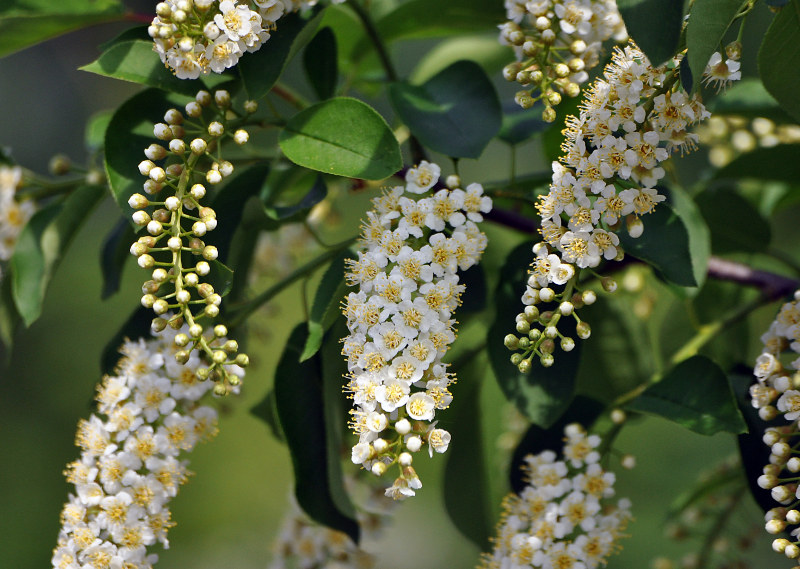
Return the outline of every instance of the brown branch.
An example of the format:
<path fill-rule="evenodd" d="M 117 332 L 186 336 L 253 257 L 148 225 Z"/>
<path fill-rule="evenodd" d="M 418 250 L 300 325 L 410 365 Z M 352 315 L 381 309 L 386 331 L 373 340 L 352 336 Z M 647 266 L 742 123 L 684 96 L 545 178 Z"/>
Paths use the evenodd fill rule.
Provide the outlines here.
<path fill-rule="evenodd" d="M 800 287 L 800 281 L 778 274 L 752 268 L 745 264 L 711 256 L 708 263 L 708 277 L 737 283 L 759 289 L 766 299 L 774 300 L 791 294 Z"/>

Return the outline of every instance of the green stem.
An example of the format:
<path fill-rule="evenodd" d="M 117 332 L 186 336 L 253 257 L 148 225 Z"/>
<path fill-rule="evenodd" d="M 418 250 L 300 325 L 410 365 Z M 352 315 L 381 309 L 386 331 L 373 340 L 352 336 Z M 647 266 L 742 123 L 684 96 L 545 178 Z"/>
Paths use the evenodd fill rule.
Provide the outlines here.
<path fill-rule="evenodd" d="M 289 275 L 254 298 L 239 306 L 232 308 L 231 315 L 229 319 L 229 328 L 234 328 L 248 319 L 254 312 L 292 284 L 319 269 L 338 254 L 355 242 L 356 237 L 340 243 L 298 268 Z"/>

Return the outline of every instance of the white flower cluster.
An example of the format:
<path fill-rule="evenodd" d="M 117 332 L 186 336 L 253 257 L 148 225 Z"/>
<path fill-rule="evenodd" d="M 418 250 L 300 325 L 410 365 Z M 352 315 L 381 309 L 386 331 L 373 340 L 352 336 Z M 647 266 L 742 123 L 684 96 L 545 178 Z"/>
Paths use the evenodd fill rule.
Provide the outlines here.
<path fill-rule="evenodd" d="M 276 29 L 276 23 L 284 14 L 313 6 L 317 0 L 256 0 L 241 2 L 234 0 L 165 0 L 157 4 L 155 16 L 147 31 L 154 40 L 154 48 L 164 64 L 172 70 L 179 79 L 194 79 L 212 72 L 219 73 L 235 65 L 244 53 L 257 51 L 271 37 L 269 32 Z M 345 0 L 331 0 L 336 4 Z"/>
<path fill-rule="evenodd" d="M 614 0 L 505 0 L 508 21 L 501 25 L 500 42 L 514 47 L 518 61 L 504 67 L 504 78 L 530 88 L 517 93 L 516 102 L 524 108 L 528 108 L 541 99 L 546 107 L 543 117 L 548 123 L 555 119 L 554 107 L 561 101 L 560 92 L 572 97 L 579 95 L 580 85 L 588 80 L 587 70 L 598 64 L 603 42 L 613 36 L 616 40 L 623 40 L 628 36 Z M 536 90 L 541 92 L 536 98 L 531 95 Z"/>
<path fill-rule="evenodd" d="M 797 482 L 800 469 L 800 455 L 796 443 L 800 428 L 800 393 L 796 381 L 800 366 L 800 351 L 800 289 L 794 293 L 794 301 L 784 304 L 768 330 L 761 338 L 764 345 L 763 351 L 756 361 L 754 372 L 757 382 L 750 387 L 751 403 L 764 421 L 771 421 L 781 416 L 787 423 L 781 426 L 767 428 L 763 436 L 764 443 L 770 447 L 769 463 L 763 469 L 763 474 L 756 480 L 759 486 L 770 491 L 773 499 L 782 505 L 768 511 L 766 515 L 766 530 L 773 535 L 789 531 L 789 526 L 795 526 L 790 532 L 793 541 L 783 538 L 776 539 L 773 543 L 773 549 L 791 559 L 800 558 L 800 490 Z M 783 359 L 782 354 L 789 349 L 793 360 Z"/>
<path fill-rule="evenodd" d="M 491 201 L 478 183 L 460 190 L 457 175 L 448 179 L 450 189 L 441 189 L 428 197 L 421 197 L 439 181 L 440 167 L 423 161 L 406 174 L 406 185 L 392 188 L 373 201 L 374 209 L 366 214 L 358 259 L 351 262 L 346 277 L 350 285 L 359 285 L 359 290 L 346 296 L 343 310 L 350 331 L 342 350 L 348 361 L 349 381 L 347 388 L 356 408 L 352 411 L 352 428 L 360 437 L 352 452 L 352 461 L 381 476 L 391 464 L 398 463 L 402 473 L 385 493 L 396 499 L 413 496 L 421 484 L 411 464 L 413 455 L 427 442 L 430 452 L 446 452 L 450 439 L 449 432 L 435 427 L 435 412 L 448 407 L 452 397 L 448 387 L 454 381 L 441 359 L 456 336 L 453 315 L 465 286 L 459 284 L 458 270 L 466 270 L 478 262 L 488 241 L 476 225 L 491 208 Z"/>
<path fill-rule="evenodd" d="M 198 380 L 195 372 L 203 363 L 196 353 L 182 366 L 171 357 L 176 332 L 169 329 L 154 339 L 125 342 L 121 349 L 122 356 L 114 376 L 105 377 L 97 392 L 97 413 L 79 423 L 75 444 L 81 448 L 81 457 L 68 465 L 65 476 L 76 488 L 61 512 L 61 529 L 52 559 L 53 569 L 148 569 L 157 559 L 157 555 L 148 553 L 147 548 L 159 542 L 168 548 L 167 531 L 174 525 L 167 506 L 189 474 L 181 454 L 192 450 L 197 443 L 213 437 L 217 430 L 217 413 L 213 408 L 199 404 L 200 399 L 211 389 L 211 382 Z M 240 368 L 234 372 L 242 376 Z"/>
<path fill-rule="evenodd" d="M 510 495 L 504 500 L 502 515 L 492 553 L 484 556 L 481 569 L 565 568 L 576 569 L 594 569 L 605 564 L 607 559 L 619 546 L 617 542 L 631 518 L 629 500 L 623 498 L 613 503 L 615 477 L 613 473 L 604 471 L 599 464 L 600 455 L 596 450 L 601 441 L 597 435 L 587 435 L 580 425 L 572 424 L 565 428 L 566 436 L 562 460 L 558 460 L 556 453 L 550 450 L 526 457 L 524 468 L 528 484 L 519 495 Z"/>
<path fill-rule="evenodd" d="M 22 182 L 22 169 L 18 166 L 0 166 L 0 262 L 8 261 L 12 257 L 17 240 L 23 228 L 36 210 L 36 206 L 33 200 L 25 200 L 17 201 L 16 194 Z M 3 276 L 2 270 L 0 270 L 0 281 Z"/>
<path fill-rule="evenodd" d="M 616 49 L 611 62 L 604 71 L 604 76 L 593 83 L 581 107 L 580 115 L 567 117 L 562 161 L 552 163 L 553 174 L 549 193 L 540 197 L 537 206 L 541 219 L 542 242 L 534 247 L 535 256 L 522 302 L 530 307 L 539 303 L 560 302 L 556 311 L 521 313 L 517 319 L 540 324 L 548 334 L 541 334 L 537 326 L 530 330 L 530 346 L 526 345 L 518 363 L 530 369 L 528 354 L 537 354 L 545 365 L 553 364 L 551 352 L 539 350 L 542 342 L 562 336 L 555 326 L 561 317 L 573 315 L 583 329 L 577 331 L 580 337 L 588 337 L 589 329 L 573 311 L 588 298 L 571 297 L 579 269 L 597 267 L 602 260 L 621 259 L 623 254 L 617 232 L 624 220 L 630 237 L 639 237 L 643 231 L 641 216 L 652 212 L 666 198 L 654 187 L 666 173 L 660 165 L 676 150 L 689 151 L 696 145 L 697 135 L 688 131 L 689 127 L 711 115 L 697 98 L 689 96 L 678 87 L 678 61 L 654 69 L 643 52 L 631 43 L 623 49 Z M 615 290 L 616 284 L 608 278 L 603 284 L 607 291 Z M 566 286 L 563 293 L 555 293 L 550 285 Z M 592 292 L 587 302 L 595 301 Z M 517 349 L 512 340 L 509 347 Z"/>
<path fill-rule="evenodd" d="M 184 349 L 175 352 L 176 361 L 185 362 L 196 347 L 205 352 L 211 363 L 210 368 L 198 368 L 200 378 L 223 379 L 214 390 L 222 396 L 229 385 L 236 385 L 236 378 L 225 371 L 228 364 L 248 365 L 249 360 L 246 354 L 238 354 L 238 344 L 232 339 L 220 349 L 211 350 L 203 336 L 205 328 L 201 322 L 218 317 L 222 297 L 208 281 L 219 252 L 215 246 L 205 244 L 202 237 L 217 227 L 216 211 L 200 203 L 207 193 L 203 181 L 213 186 L 232 174 L 234 169 L 232 162 L 218 159 L 224 138 L 232 138 L 236 145 L 244 145 L 249 137 L 248 131 L 234 126 L 243 120 L 231 111 L 230 93 L 219 89 L 213 96 L 207 91 L 199 91 L 196 98 L 185 106 L 185 115 L 176 109 L 169 109 L 164 116 L 165 122 L 154 125 L 154 136 L 165 144 L 152 143 L 144 151 L 146 158 L 138 166 L 139 172 L 147 178 L 142 187 L 150 197 L 135 192 L 127 202 L 135 211 L 132 216 L 134 223 L 146 228 L 147 233 L 131 245 L 130 251 L 142 269 L 152 270 L 152 278 L 143 284 L 141 302 L 144 307 L 152 309 L 157 316 L 152 323 L 155 331 L 163 330 L 168 324 L 176 328 L 187 322 L 188 333 L 175 336 L 176 345 Z M 217 337 L 227 336 L 227 329 L 220 324 L 214 328 Z M 244 104 L 249 113 L 255 111 L 255 103 Z M 163 316 L 170 311 L 176 311 L 170 319 Z M 191 257 L 201 257 L 200 261 L 190 263 Z M 168 188 L 169 196 L 157 197 Z M 192 139 L 183 140 L 188 133 L 193 135 Z"/>

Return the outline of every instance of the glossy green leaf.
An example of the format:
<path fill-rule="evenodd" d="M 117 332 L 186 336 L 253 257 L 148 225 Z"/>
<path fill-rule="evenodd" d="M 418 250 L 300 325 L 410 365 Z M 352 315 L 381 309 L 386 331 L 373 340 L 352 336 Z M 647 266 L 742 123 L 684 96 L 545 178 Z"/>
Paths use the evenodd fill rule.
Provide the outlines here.
<path fill-rule="evenodd" d="M 135 40 L 117 43 L 101 54 L 99 58 L 93 62 L 78 69 L 104 76 L 145 85 L 172 92 L 193 95 L 204 86 L 200 80 L 186 80 L 177 78 L 161 61 L 157 53 L 153 51 L 153 41 Z"/>
<path fill-rule="evenodd" d="M 113 114 L 113 111 L 102 111 L 95 114 L 90 118 L 85 131 L 85 142 L 87 149 L 91 152 L 99 151 L 103 146 L 106 130 Z"/>
<path fill-rule="evenodd" d="M 754 253 L 763 252 L 768 248 L 771 237 L 771 231 L 769 223 L 761 216 L 751 203 L 731 188 L 722 187 L 705 191 L 697 196 L 696 200 L 702 214 L 710 230 L 712 250 L 717 254 L 736 252 L 747 252 Z"/>
<path fill-rule="evenodd" d="M 736 400 L 725 373 L 711 360 L 703 356 L 693 356 L 674 367 L 658 382 L 651 386 L 625 407 L 631 410 L 656 415 L 674 422 L 699 434 L 711 435 L 721 432 L 736 434 L 747 432 L 747 427 L 737 405 Z"/>
<path fill-rule="evenodd" d="M 122 12 L 122 4 L 116 0 L 62 0 L 55 2 L 48 0 L 17 0 L 0 5 L 0 58 L 36 44 L 69 32 L 100 23 L 118 20 Z"/>
<path fill-rule="evenodd" d="M 773 96 L 769 93 L 759 79 L 751 78 L 746 78 L 736 82 L 722 94 L 711 101 L 708 109 L 715 115 L 733 115 L 751 118 L 760 117 L 765 117 L 777 122 L 792 122 L 792 120 L 780 106 Z"/>
<path fill-rule="evenodd" d="M 321 18 L 321 6 L 317 6 L 310 12 L 310 17 L 306 19 L 298 11 L 281 17 L 277 25 L 277 30 L 271 34 L 269 39 L 257 52 L 245 54 L 238 62 L 236 67 L 249 99 L 256 100 L 260 99 L 267 94 L 277 81 L 288 63 L 297 52 L 310 41 L 314 34 Z"/>
<path fill-rule="evenodd" d="M 172 106 L 183 107 L 189 98 L 173 94 L 169 95 L 157 89 L 147 89 L 130 98 L 117 109 L 107 127 L 104 145 L 105 168 L 112 195 L 125 215 L 130 216 L 133 212 L 127 201 L 133 193 L 140 192 L 145 178 L 139 173 L 138 165 L 144 158 L 143 150 L 156 140 L 153 134 L 153 125 L 162 121 L 165 111 Z"/>
<path fill-rule="evenodd" d="M 446 39 L 438 43 L 423 56 L 409 77 L 409 81 L 414 84 L 418 84 L 428 80 L 449 66 L 461 60 L 469 60 L 475 62 L 490 76 L 497 74 L 513 57 L 511 49 L 497 42 L 496 32 L 490 35 L 476 35 Z"/>
<path fill-rule="evenodd" d="M 315 205 L 324 200 L 327 195 L 327 186 L 324 179 L 320 174 L 313 177 L 313 183 L 303 195 L 301 199 L 292 205 L 275 205 L 275 199 L 267 199 L 264 208 L 266 214 L 272 219 L 276 221 L 283 222 L 298 221 L 302 220 Z M 278 197 L 284 197 L 286 192 L 280 192 Z M 264 199 L 264 192 L 262 192 L 262 199 Z M 268 191 L 273 188 L 267 188 Z"/>
<path fill-rule="evenodd" d="M 617 4 L 629 35 L 637 44 L 647 56 L 653 66 L 658 66 L 671 58 L 677 50 L 683 22 L 683 0 L 619 0 Z"/>
<path fill-rule="evenodd" d="M 209 263 L 211 268 L 209 274 L 204 278 L 204 282 L 207 282 L 213 286 L 216 293 L 224 297 L 231 291 L 233 283 L 234 275 L 233 270 L 223 263 L 218 260 L 214 260 Z"/>
<path fill-rule="evenodd" d="M 450 432 L 452 439 L 446 454 L 447 458 L 444 475 L 444 501 L 447 512 L 455 527 L 482 550 L 489 549 L 489 538 L 493 531 L 489 501 L 489 488 L 486 459 L 483 449 L 483 436 L 480 403 L 480 395 L 485 362 L 469 361 L 464 365 L 452 370 L 459 378 L 457 395 L 448 409 L 446 417 L 438 424 Z"/>
<path fill-rule="evenodd" d="M 699 284 L 694 269 L 690 246 L 690 236 L 686 225 L 672 205 L 663 201 L 653 212 L 642 217 L 644 233 L 638 238 L 631 238 L 626 231 L 620 232 L 620 241 L 625 252 L 650 264 L 667 280 L 675 284 L 686 287 L 695 287 Z"/>
<path fill-rule="evenodd" d="M 523 142 L 529 139 L 536 134 L 547 130 L 551 127 L 551 123 L 546 123 L 541 117 L 544 105 L 538 104 L 529 109 L 523 109 L 514 103 L 508 105 L 504 105 L 504 110 L 501 129 L 498 134 L 498 139 L 511 145 L 515 145 Z"/>
<path fill-rule="evenodd" d="M 712 54 L 716 51 L 720 51 L 725 47 L 720 45 L 725 34 L 742 5 L 742 0 L 694 0 L 686 28 L 687 54 L 695 91 L 697 90 L 701 82 L 702 75 Z"/>
<path fill-rule="evenodd" d="M 716 172 L 714 178 L 719 179 L 740 179 L 745 178 L 756 179 L 761 181 L 770 180 L 786 182 L 794 185 L 800 178 L 800 161 L 798 157 L 800 153 L 800 145 L 794 144 L 783 144 L 774 147 L 757 149 L 740 156 Z"/>
<path fill-rule="evenodd" d="M 130 246 L 137 238 L 135 230 L 128 220 L 123 218 L 111 230 L 106 238 L 101 251 L 100 262 L 103 279 L 103 286 L 101 294 L 101 299 L 105 300 L 116 293 L 119 289 L 120 283 L 125 262 L 131 257 Z"/>
<path fill-rule="evenodd" d="M 758 56 L 759 73 L 766 89 L 779 103 L 784 110 L 796 120 L 800 121 L 800 102 L 797 95 L 800 91 L 800 77 L 797 73 L 789 71 L 800 68 L 800 0 L 793 0 L 779 10 L 764 37 Z"/>
<path fill-rule="evenodd" d="M 418 140 L 429 149 L 453 157 L 478 158 L 488 143 L 500 129 L 502 118 L 499 100 L 492 84 L 481 67 L 472 61 L 458 61 L 421 85 L 417 86 L 404 83 L 393 83 L 389 90 L 390 99 L 395 110 Z"/>
<path fill-rule="evenodd" d="M 340 176 L 373 180 L 379 180 L 391 176 L 403 166 L 398 142 L 385 120 L 367 104 L 355 99 L 340 97 L 319 103 L 299 112 L 291 118 L 280 136 L 279 143 L 285 155 L 293 162 L 306 168 Z"/>
<path fill-rule="evenodd" d="M 522 467 L 525 463 L 525 457 L 529 455 L 535 455 L 547 450 L 551 450 L 561 457 L 563 453 L 564 429 L 568 424 L 578 423 L 588 430 L 601 414 L 606 406 L 594 399 L 578 394 L 557 420 L 547 428 L 532 424 L 521 439 L 513 453 L 509 470 L 510 485 L 512 490 L 519 495 L 529 482 L 525 479 Z"/>
<path fill-rule="evenodd" d="M 340 306 L 349 289 L 344 278 L 347 260 L 356 258 L 352 251 L 346 250 L 334 258 L 324 273 L 316 291 L 307 323 L 308 327 L 308 336 L 299 361 L 304 361 L 311 357 L 318 352 L 322 344 L 323 336 L 341 314 Z"/>
<path fill-rule="evenodd" d="M 309 82 L 320 100 L 324 100 L 334 96 L 338 81 L 338 54 L 336 38 L 330 26 L 319 30 L 306 47 L 303 56 L 303 65 Z"/>
<path fill-rule="evenodd" d="M 678 187 L 667 190 L 667 197 L 671 205 L 683 223 L 687 231 L 692 272 L 697 287 L 701 287 L 705 281 L 707 273 L 708 260 L 711 254 L 711 245 L 709 229 L 697 205 L 687 193 Z"/>
<path fill-rule="evenodd" d="M 26 326 L 30 326 L 40 316 L 47 286 L 70 243 L 93 209 L 104 195 L 103 188 L 96 186 L 86 186 L 77 189 L 64 200 L 51 204 L 35 213 L 19 236 L 11 262 L 13 280 L 12 289 L 14 300 Z"/>
<path fill-rule="evenodd" d="M 515 317 L 523 308 L 520 299 L 525 290 L 529 266 L 533 256 L 531 252 L 533 243 L 523 243 L 510 252 L 500 272 L 498 287 L 494 296 L 496 311 L 495 320 L 488 330 L 487 339 L 491 367 L 501 389 L 508 400 L 533 423 L 546 428 L 553 424 L 568 407 L 574 395 L 581 345 L 580 340 L 571 352 L 556 351 L 554 365 L 545 369 L 534 359 L 531 373 L 524 375 L 510 361 L 511 352 L 503 344 L 504 337 L 510 333 L 515 333 Z M 570 319 L 558 328 L 566 335 L 570 335 Z"/>
<path fill-rule="evenodd" d="M 344 532 L 357 543 L 359 539 L 359 527 L 353 516 L 352 505 L 348 511 L 343 511 L 332 494 L 345 495 L 343 488 L 333 488 L 331 483 L 337 480 L 336 472 L 340 468 L 338 460 L 331 459 L 339 449 L 330 449 L 327 430 L 336 427 L 325 420 L 325 406 L 323 386 L 323 374 L 321 356 L 316 356 L 300 364 L 299 357 L 306 342 L 307 330 L 305 324 L 299 324 L 292 333 L 278 364 L 274 386 L 278 415 L 291 454 L 295 478 L 295 494 L 300 505 L 312 519 L 331 528 Z"/>

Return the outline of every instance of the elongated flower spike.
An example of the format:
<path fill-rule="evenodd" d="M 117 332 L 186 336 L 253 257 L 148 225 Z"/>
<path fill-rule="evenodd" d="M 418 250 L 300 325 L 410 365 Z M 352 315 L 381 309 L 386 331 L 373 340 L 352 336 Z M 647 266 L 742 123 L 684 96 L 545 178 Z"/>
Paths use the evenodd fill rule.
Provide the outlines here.
<path fill-rule="evenodd" d="M 130 251 L 135 256 L 140 267 L 152 271 L 152 276 L 142 287 L 142 305 L 153 310 L 157 316 L 153 321 L 153 331 L 160 331 L 169 326 L 176 329 L 186 324 L 188 330 L 173 337 L 177 350 L 173 357 L 180 363 L 186 363 L 196 349 L 204 353 L 209 365 L 195 370 L 199 378 L 216 380 L 215 393 L 222 395 L 238 383 L 238 376 L 227 372 L 231 364 L 247 367 L 250 358 L 239 352 L 237 342 L 232 339 L 213 349 L 204 332 L 211 328 L 215 337 L 228 336 L 227 328 L 223 324 L 211 325 L 219 314 L 222 297 L 208 281 L 218 254 L 217 248 L 204 242 L 203 237 L 217 227 L 216 211 L 202 203 L 208 185 L 217 185 L 233 173 L 233 164 L 221 158 L 221 145 L 229 137 L 238 145 L 246 143 L 249 134 L 235 125 L 242 120 L 232 112 L 229 92 L 220 89 L 212 95 L 205 91 L 198 92 L 196 99 L 186 105 L 185 114 L 175 109 L 168 110 L 163 122 L 154 125 L 154 135 L 161 143 L 150 144 L 144 151 L 146 158 L 139 165 L 139 172 L 147 178 L 142 187 L 146 194 L 133 193 L 128 204 L 136 210 L 132 217 L 136 224 L 145 228 L 147 233 L 132 244 Z M 252 113 L 256 106 L 250 101 L 245 107 Z"/>
<path fill-rule="evenodd" d="M 413 455 L 427 445 L 430 454 L 446 452 L 451 438 L 447 431 L 436 427 L 436 412 L 448 408 L 452 398 L 449 388 L 456 380 L 441 360 L 456 337 L 454 314 L 465 287 L 459 283 L 458 270 L 466 270 L 479 261 L 488 241 L 477 225 L 491 208 L 491 202 L 479 184 L 471 184 L 462 190 L 457 176 L 448 177 L 449 187 L 428 195 L 439 182 L 440 166 L 423 161 L 407 173 L 405 185 L 387 189 L 382 196 L 376 198 L 362 225 L 361 252 L 350 264 L 346 277 L 348 283 L 360 288 L 346 297 L 343 309 L 351 335 L 343 339 L 343 355 L 347 358 L 349 375 L 346 390 L 353 402 L 351 427 L 360 438 L 352 450 L 352 461 L 380 476 L 391 466 L 397 465 L 401 473 L 385 494 L 397 500 L 412 496 L 422 484 L 412 465 Z"/>

